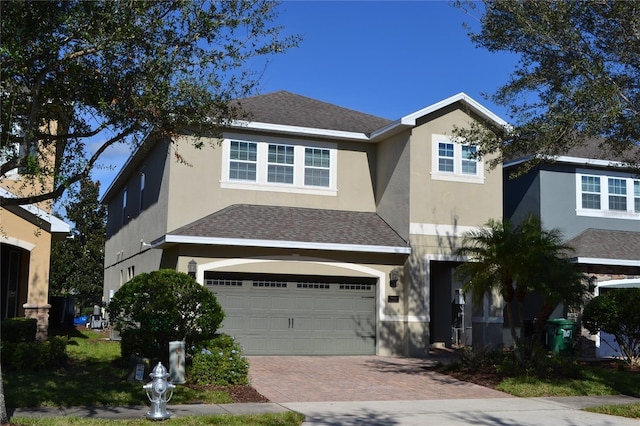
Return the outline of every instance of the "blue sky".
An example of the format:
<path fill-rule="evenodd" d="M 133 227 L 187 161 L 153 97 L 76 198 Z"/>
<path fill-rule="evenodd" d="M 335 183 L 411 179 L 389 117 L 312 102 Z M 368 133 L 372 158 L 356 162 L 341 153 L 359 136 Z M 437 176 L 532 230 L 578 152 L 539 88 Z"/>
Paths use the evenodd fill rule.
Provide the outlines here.
<path fill-rule="evenodd" d="M 463 25 L 464 21 L 476 29 L 480 26 L 477 19 L 452 6 L 450 1 L 284 1 L 280 8 L 280 14 L 276 22 L 284 26 L 286 34 L 300 34 L 303 38 L 299 47 L 273 57 L 262 77 L 259 94 L 283 90 L 389 119 L 397 119 L 460 92 L 464 92 L 509 122 L 506 112 L 483 97 L 485 93 L 491 94 L 508 80 L 516 62 L 516 56 L 478 49 L 471 42 Z M 93 173 L 93 179 L 101 181 L 102 191 L 106 190 L 130 152 L 127 146 L 119 146 L 109 152 L 101 161 L 102 166 L 112 166 L 111 170 L 100 168 Z"/>

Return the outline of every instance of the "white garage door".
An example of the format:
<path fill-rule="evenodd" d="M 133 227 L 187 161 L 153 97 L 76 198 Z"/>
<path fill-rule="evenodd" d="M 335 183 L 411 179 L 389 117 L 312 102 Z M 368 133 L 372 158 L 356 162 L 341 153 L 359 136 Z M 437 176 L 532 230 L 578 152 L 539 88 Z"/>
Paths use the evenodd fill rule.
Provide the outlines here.
<path fill-rule="evenodd" d="M 231 277 L 226 273 L 224 276 L 209 275 L 205 280 L 205 285 L 216 295 L 226 314 L 221 331 L 234 337 L 243 347 L 246 355 L 354 355 L 375 354 L 375 284 L 366 279 L 359 280 L 347 279 L 337 282 L 335 278 L 324 280 L 318 279 L 310 280 L 303 277 L 289 278 L 264 276 L 251 278 L 243 277 Z"/>

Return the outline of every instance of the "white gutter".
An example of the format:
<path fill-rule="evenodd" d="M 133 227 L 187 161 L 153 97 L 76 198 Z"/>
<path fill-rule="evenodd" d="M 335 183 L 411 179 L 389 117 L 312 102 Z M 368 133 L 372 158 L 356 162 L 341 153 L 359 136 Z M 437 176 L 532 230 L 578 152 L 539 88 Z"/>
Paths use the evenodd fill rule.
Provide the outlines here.
<path fill-rule="evenodd" d="M 174 235 L 164 235 L 166 236 L 152 242 L 151 247 L 155 248 L 165 243 L 195 244 L 229 246 L 262 247 L 275 248 L 344 251 L 375 253 L 402 254 L 411 254 L 411 247 L 389 246 L 359 245 L 355 244 L 340 244 L 308 242 L 252 239 L 227 238 L 207 237 L 201 237 Z"/>
<path fill-rule="evenodd" d="M 552 157 L 553 161 L 565 163 L 589 166 L 608 167 L 626 167 L 625 163 L 619 161 L 615 161 L 596 159 L 585 158 L 569 156 L 556 156 Z M 530 155 L 504 163 L 503 168 L 508 168 L 524 163 L 538 155 Z"/>
<path fill-rule="evenodd" d="M 622 259 L 599 258 L 579 257 L 575 257 L 570 259 L 572 262 L 580 264 L 597 264 L 604 265 L 621 266 L 625 266 L 640 267 L 640 260 Z"/>
<path fill-rule="evenodd" d="M 327 137 L 328 136 L 335 139 L 339 139 L 359 141 L 369 141 L 370 139 L 366 134 L 357 132 L 342 131 L 327 129 L 322 129 L 278 124 L 257 122 L 239 121 L 240 120 L 232 122 L 232 126 L 238 128 L 271 132 L 311 136 Z"/>

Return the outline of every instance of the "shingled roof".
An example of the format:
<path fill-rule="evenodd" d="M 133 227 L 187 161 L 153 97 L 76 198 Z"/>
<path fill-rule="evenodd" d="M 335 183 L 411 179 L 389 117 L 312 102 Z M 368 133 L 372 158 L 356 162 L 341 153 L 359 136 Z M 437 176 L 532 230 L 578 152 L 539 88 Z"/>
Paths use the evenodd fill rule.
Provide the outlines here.
<path fill-rule="evenodd" d="M 170 232 L 169 236 L 216 238 L 225 239 L 315 243 L 319 244 L 372 246 L 408 248 L 407 242 L 402 238 L 379 216 L 375 213 L 288 207 L 238 204 L 231 206 Z"/>
<path fill-rule="evenodd" d="M 640 146 L 630 148 L 625 152 L 621 154 L 614 153 L 612 149 L 605 144 L 603 145 L 603 139 L 597 139 L 594 138 L 586 140 L 580 144 L 572 147 L 565 153 L 561 157 L 570 157 L 593 160 L 601 160 L 613 162 L 624 162 L 629 159 L 640 158 Z M 525 158 L 531 157 L 535 154 L 529 153 L 517 153 L 511 155 L 507 158 L 508 162 Z"/>
<path fill-rule="evenodd" d="M 620 231 L 589 228 L 567 242 L 575 251 L 572 255 L 573 257 L 624 260 L 640 261 L 640 232 Z"/>
<path fill-rule="evenodd" d="M 278 91 L 270 93 L 251 97 L 240 100 L 239 104 L 247 114 L 250 121 L 265 123 L 352 132 L 368 134 L 391 123 L 391 120 L 363 113 L 285 91 Z"/>

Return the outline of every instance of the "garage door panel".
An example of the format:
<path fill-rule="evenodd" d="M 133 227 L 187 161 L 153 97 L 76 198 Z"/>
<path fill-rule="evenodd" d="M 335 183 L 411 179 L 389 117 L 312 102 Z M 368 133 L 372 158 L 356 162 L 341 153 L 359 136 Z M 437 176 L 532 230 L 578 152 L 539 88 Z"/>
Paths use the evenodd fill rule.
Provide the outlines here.
<path fill-rule="evenodd" d="M 243 347 L 246 355 L 332 355 L 375 354 L 375 284 L 356 284 L 322 283 L 269 281 L 267 275 L 263 281 L 237 280 L 243 284 L 232 288 L 207 285 L 216 295 L 227 315 L 221 331 L 234 336 Z"/>

